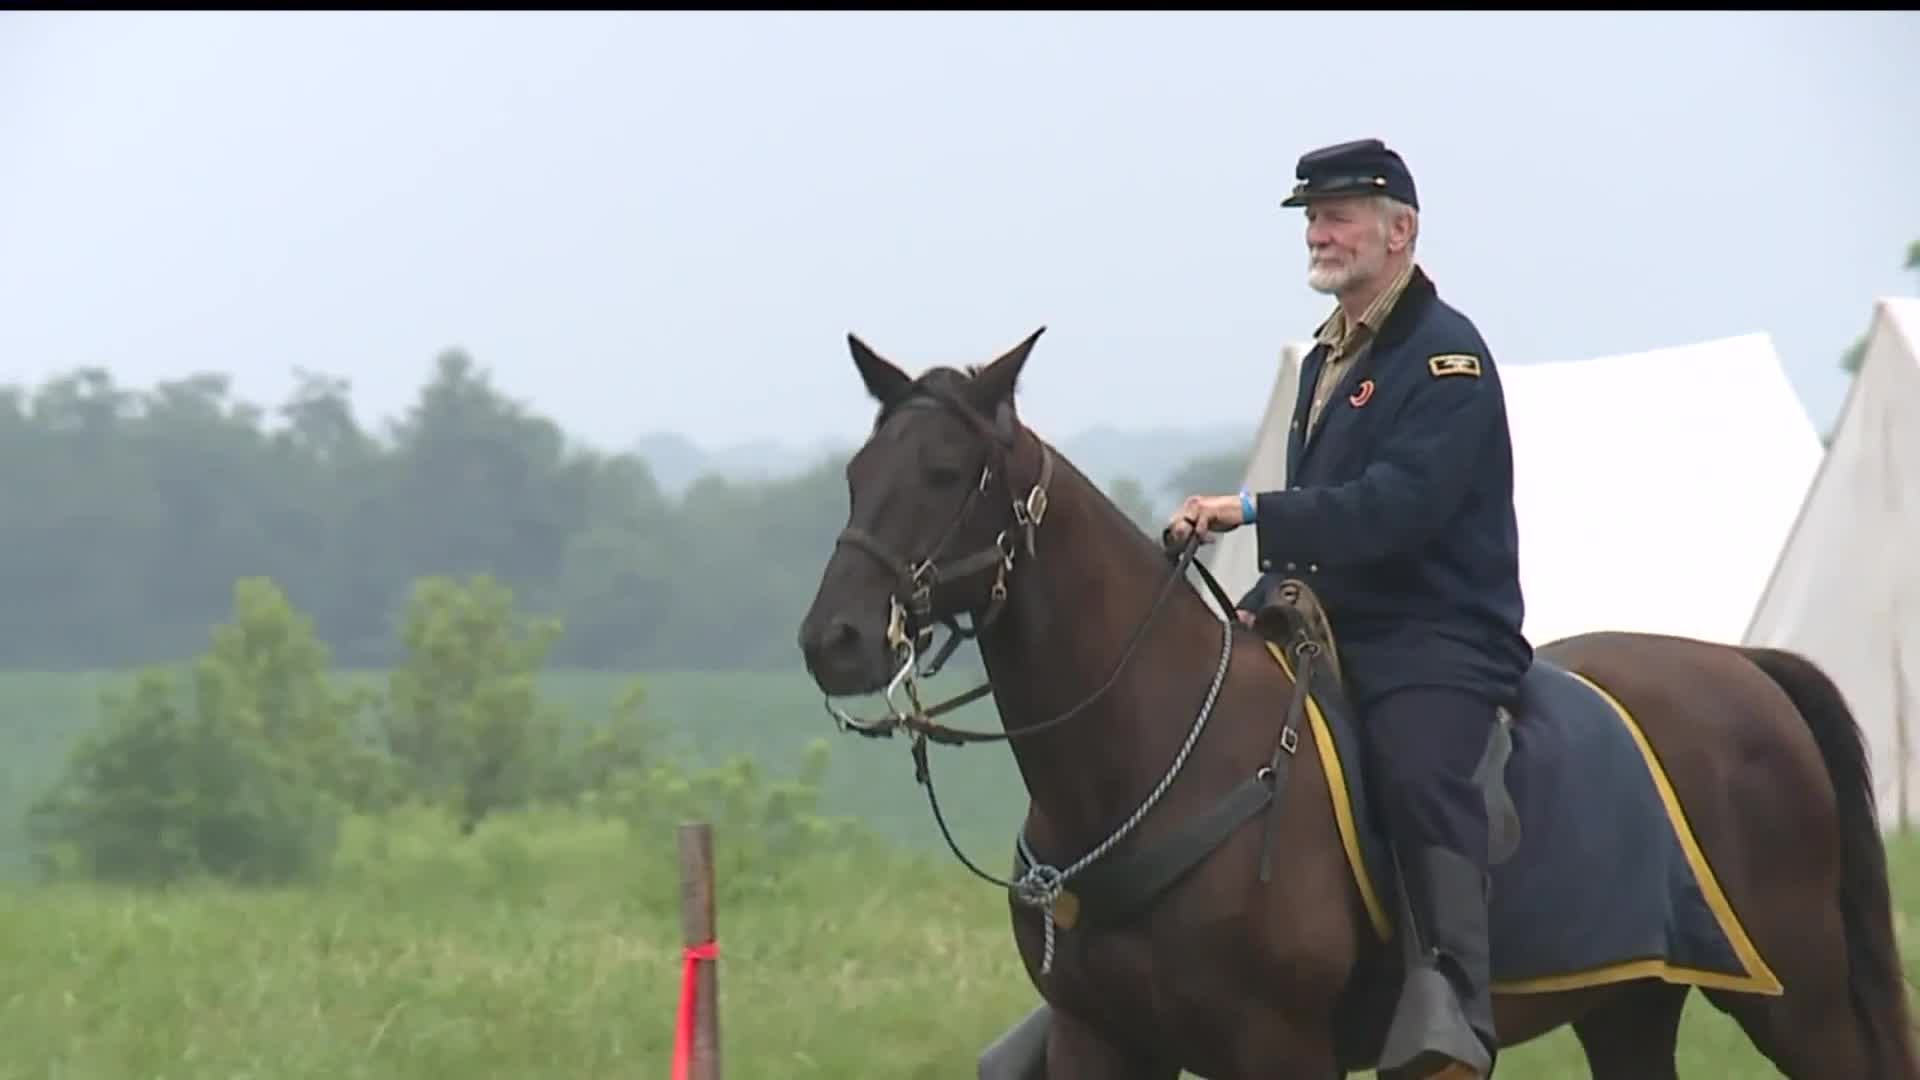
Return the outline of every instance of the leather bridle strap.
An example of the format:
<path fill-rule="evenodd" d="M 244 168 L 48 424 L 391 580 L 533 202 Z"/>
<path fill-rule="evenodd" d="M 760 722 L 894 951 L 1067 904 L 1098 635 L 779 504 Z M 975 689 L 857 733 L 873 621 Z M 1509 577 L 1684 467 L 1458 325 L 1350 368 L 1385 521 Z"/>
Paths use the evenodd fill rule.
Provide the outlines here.
<path fill-rule="evenodd" d="M 907 633 L 916 644 L 916 652 L 925 646 L 933 632 L 932 591 L 942 583 L 966 579 L 997 567 L 986 610 L 965 630 L 952 615 L 938 619 L 950 629 L 950 637 L 922 676 L 931 677 L 948 661 L 961 642 L 977 636 L 980 630 L 993 624 L 1003 610 L 1007 594 L 1007 581 L 1016 557 L 1015 539 L 1004 529 L 992 545 L 946 563 L 938 561 L 969 516 L 976 500 L 988 490 L 997 467 L 1004 473 L 1011 442 L 965 401 L 945 389 L 922 385 L 916 392 L 947 408 L 970 425 L 989 444 L 989 460 L 928 555 L 917 563 L 901 558 L 864 529 L 849 525 L 840 532 L 835 544 L 847 543 L 877 560 L 902 587 L 909 624 Z M 1031 557 L 1037 550 L 1036 528 L 1044 514 L 1054 466 L 1053 453 L 1041 442 L 1041 473 L 1026 499 L 1013 502 L 1015 524 L 1023 533 L 1024 547 Z M 910 401 L 895 408 L 912 406 Z"/>

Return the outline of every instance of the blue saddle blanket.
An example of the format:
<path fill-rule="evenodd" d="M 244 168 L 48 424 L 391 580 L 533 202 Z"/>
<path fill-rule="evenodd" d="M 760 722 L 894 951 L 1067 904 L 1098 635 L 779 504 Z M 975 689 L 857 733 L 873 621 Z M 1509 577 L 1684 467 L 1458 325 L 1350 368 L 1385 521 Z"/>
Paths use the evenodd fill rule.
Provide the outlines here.
<path fill-rule="evenodd" d="M 1508 860 L 1491 868 L 1489 927 L 1493 989 L 1504 994 L 1553 992 L 1653 976 L 1674 983 L 1778 995 L 1782 990 L 1722 891 L 1653 748 L 1627 710 L 1591 681 L 1536 657 L 1512 714 L 1512 752 L 1504 776 L 1520 822 L 1520 842 Z M 1307 710 L 1350 864 L 1376 932 L 1391 939 L 1399 905 L 1386 832 L 1367 791 L 1361 732 L 1346 701 L 1330 684 L 1318 684 Z M 1273 646 L 1274 657 L 1291 670 L 1284 653 Z"/>

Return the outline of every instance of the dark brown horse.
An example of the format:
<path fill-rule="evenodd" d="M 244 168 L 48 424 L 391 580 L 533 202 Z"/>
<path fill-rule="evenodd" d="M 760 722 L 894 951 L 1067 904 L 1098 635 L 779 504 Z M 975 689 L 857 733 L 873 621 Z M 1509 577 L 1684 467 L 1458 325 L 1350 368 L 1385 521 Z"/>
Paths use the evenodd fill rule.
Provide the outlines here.
<path fill-rule="evenodd" d="M 828 697 L 912 692 L 911 665 L 936 623 L 970 613 L 1002 729 L 975 736 L 1008 739 L 1030 796 L 1025 849 L 1071 876 L 1167 842 L 1258 777 L 1272 793 L 1272 808 L 1248 813 L 1130 917 L 1101 923 L 1078 917 L 1061 882 L 1027 875 L 1012 892 L 1013 937 L 1045 1005 L 1043 1049 L 1026 1073 L 1059 1079 L 1172 1080 L 1183 1070 L 1213 1078 L 1330 1077 L 1374 1067 L 1402 968 L 1352 870 L 1317 728 L 1291 726 L 1295 671 L 1261 634 L 1217 613 L 1187 581 L 1191 547 L 1173 561 L 1070 463 L 1017 420 L 1013 392 L 1038 333 L 986 367 L 909 376 L 850 337 L 855 365 L 880 409 L 871 436 L 849 464 L 850 518 L 798 635 L 809 672 Z M 1573 989 L 1496 992 L 1496 1026 L 1507 1047 L 1571 1023 L 1597 1078 L 1671 1078 L 1683 1001 L 1699 988 L 1790 1078 L 1917 1078 L 1890 910 L 1889 888 L 1862 738 L 1839 692 L 1813 664 L 1793 654 L 1631 633 L 1602 633 L 1551 643 L 1539 654 L 1605 688 L 1634 718 L 1657 756 L 1725 897 L 1777 985 L 1756 993 L 1666 971 Z M 957 737 L 915 698 L 886 723 L 911 735 L 924 770 L 926 740 Z M 1607 867 L 1591 867 L 1591 889 L 1608 889 Z"/>

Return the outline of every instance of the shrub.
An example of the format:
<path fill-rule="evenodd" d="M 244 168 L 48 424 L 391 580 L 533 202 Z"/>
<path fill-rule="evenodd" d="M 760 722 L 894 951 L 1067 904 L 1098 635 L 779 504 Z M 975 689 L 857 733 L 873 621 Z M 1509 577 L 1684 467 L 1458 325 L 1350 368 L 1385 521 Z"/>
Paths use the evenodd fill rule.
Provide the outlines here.
<path fill-rule="evenodd" d="M 311 874 L 324 864 L 334 846 L 339 815 L 380 787 L 381 762 L 354 738 L 355 697 L 338 695 L 327 680 L 325 650 L 271 582 L 249 579 L 236 584 L 233 622 L 215 629 L 211 651 L 191 663 L 184 695 L 174 673 L 160 667 L 141 671 L 129 695 L 104 694 L 102 727 L 78 740 L 63 774 L 29 812 L 29 834 L 43 874 L 154 884 L 204 875 L 245 882 L 280 882 Z"/>
<path fill-rule="evenodd" d="M 401 767 L 408 794 L 427 803 L 454 808 L 468 833 L 489 813 L 526 806 L 534 800 L 552 767 L 553 750 L 566 732 L 560 716 L 537 699 L 537 680 L 547 654 L 561 631 L 557 621 L 520 617 L 510 588 L 483 574 L 464 585 L 442 576 L 418 581 L 407 606 L 402 635 L 406 658 L 390 677 L 385 713 L 386 745 Z"/>

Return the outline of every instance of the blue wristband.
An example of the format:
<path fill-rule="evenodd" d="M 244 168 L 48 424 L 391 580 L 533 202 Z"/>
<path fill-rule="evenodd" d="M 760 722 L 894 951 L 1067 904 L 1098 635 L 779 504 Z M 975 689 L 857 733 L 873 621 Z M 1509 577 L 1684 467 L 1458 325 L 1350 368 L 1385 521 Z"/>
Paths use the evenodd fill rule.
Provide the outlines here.
<path fill-rule="evenodd" d="M 1257 517 L 1256 504 L 1249 492 L 1244 489 L 1239 492 L 1241 510 L 1244 523 L 1250 524 L 1255 522 Z"/>

